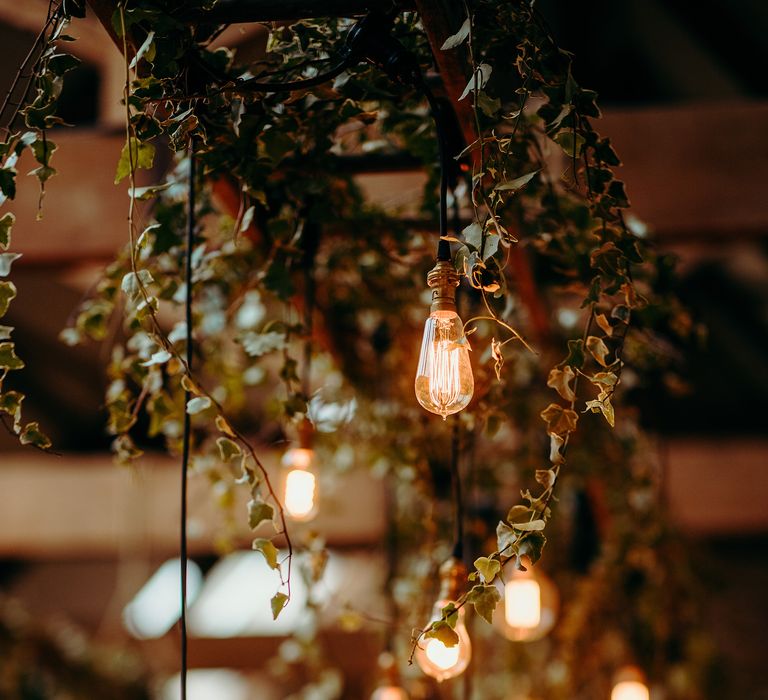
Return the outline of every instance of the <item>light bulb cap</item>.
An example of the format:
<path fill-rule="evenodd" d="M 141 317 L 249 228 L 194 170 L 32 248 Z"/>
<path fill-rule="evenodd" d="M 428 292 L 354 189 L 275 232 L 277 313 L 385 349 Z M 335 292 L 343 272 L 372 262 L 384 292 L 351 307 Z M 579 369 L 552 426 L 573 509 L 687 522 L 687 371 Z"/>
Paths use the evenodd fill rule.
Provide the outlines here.
<path fill-rule="evenodd" d="M 456 290 L 460 283 L 460 278 L 451 261 L 438 260 L 433 268 L 427 273 L 427 284 L 432 290 L 432 301 L 430 309 L 431 313 L 438 311 L 447 311 L 456 312 L 455 294 Z"/>
<path fill-rule="evenodd" d="M 446 600 L 455 601 L 459 598 L 466 583 L 468 572 L 467 568 L 462 561 L 452 556 L 442 564 L 439 571 L 441 586 L 439 596 L 440 600 Z"/>

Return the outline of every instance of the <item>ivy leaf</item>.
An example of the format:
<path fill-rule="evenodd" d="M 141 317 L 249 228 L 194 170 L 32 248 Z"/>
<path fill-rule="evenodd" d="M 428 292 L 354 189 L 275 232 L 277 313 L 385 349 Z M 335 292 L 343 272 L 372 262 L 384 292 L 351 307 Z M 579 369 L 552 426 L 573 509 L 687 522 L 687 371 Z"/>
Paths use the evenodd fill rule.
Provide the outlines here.
<path fill-rule="evenodd" d="M 57 145 L 52 141 L 48 139 L 36 139 L 31 143 L 30 147 L 37 162 L 44 166 L 47 166 L 52 155 L 57 149 Z"/>
<path fill-rule="evenodd" d="M 0 325 L 0 340 L 8 340 L 11 338 L 11 334 L 15 327 L 10 326 Z"/>
<path fill-rule="evenodd" d="M 39 422 L 31 422 L 26 425 L 22 431 L 19 438 L 22 445 L 31 445 L 44 450 L 51 447 L 51 440 L 40 429 Z"/>
<path fill-rule="evenodd" d="M 564 444 L 564 439 L 557 434 L 551 433 L 550 436 L 550 454 L 549 456 L 550 462 L 556 465 L 565 462 L 561 450 Z"/>
<path fill-rule="evenodd" d="M 133 160 L 134 169 L 142 168 L 150 170 L 153 166 L 155 151 L 155 146 L 149 143 L 140 143 L 136 138 L 131 137 L 123 147 L 118 164 L 115 177 L 115 184 L 119 184 L 120 181 L 130 174 L 131 168 L 131 160 Z"/>
<path fill-rule="evenodd" d="M 598 372 L 591 376 L 587 376 L 590 382 L 600 388 L 601 392 L 606 391 L 612 391 L 618 382 L 618 376 L 612 372 Z"/>
<path fill-rule="evenodd" d="M 477 250 L 481 249 L 483 236 L 483 226 L 478 222 L 474 221 L 464 228 L 462 232 L 466 244 Z"/>
<path fill-rule="evenodd" d="M 151 63 L 154 59 L 155 55 L 155 49 L 154 40 L 155 32 L 153 31 L 149 31 L 144 41 L 136 53 L 130 64 L 131 69 L 135 68 L 138 63 L 142 58 L 146 58 L 147 61 Z"/>
<path fill-rule="evenodd" d="M 482 260 L 487 260 L 497 252 L 500 240 L 501 240 L 499 235 L 494 233 L 490 233 L 486 235 L 482 251 Z"/>
<path fill-rule="evenodd" d="M 598 314 L 594 317 L 597 324 L 605 334 L 606 336 L 611 337 L 613 333 L 613 328 L 607 318 L 604 314 Z"/>
<path fill-rule="evenodd" d="M 526 531 L 540 531 L 544 529 L 546 525 L 545 521 L 541 519 L 536 520 L 517 523 L 512 523 L 512 527 L 517 530 Z"/>
<path fill-rule="evenodd" d="M 496 528 L 497 540 L 497 550 L 500 552 L 505 552 L 510 549 L 514 549 L 519 535 L 508 525 L 502 521 L 500 521 Z"/>
<path fill-rule="evenodd" d="M 23 256 L 19 253 L 2 253 L 0 256 L 0 276 L 4 277 L 10 274 L 11 268 L 12 263 L 16 260 Z"/>
<path fill-rule="evenodd" d="M 289 599 L 287 595 L 281 592 L 277 592 L 272 598 L 270 602 L 272 611 L 273 619 L 276 620 L 281 612 L 287 604 Z"/>
<path fill-rule="evenodd" d="M 526 556 L 530 559 L 531 564 L 535 564 L 540 558 L 547 540 L 545 535 L 541 532 L 533 532 L 526 534 L 525 538 L 521 543 L 519 549 L 519 557 Z"/>
<path fill-rule="evenodd" d="M 10 304 L 11 300 L 15 298 L 17 294 L 17 290 L 14 284 L 9 281 L 0 281 L 0 317 L 4 316 L 7 311 Z"/>
<path fill-rule="evenodd" d="M 499 560 L 485 557 L 481 557 L 475 560 L 474 565 L 486 583 L 490 583 L 494 579 L 501 569 L 501 564 Z"/>
<path fill-rule="evenodd" d="M 438 620 L 432 624 L 429 630 L 425 633 L 424 637 L 428 639 L 433 638 L 441 642 L 447 647 L 454 647 L 459 641 L 458 635 L 448 623 L 442 620 Z"/>
<path fill-rule="evenodd" d="M 501 599 L 498 589 L 493 585 L 476 585 L 471 589 L 467 595 L 467 602 L 472 603 L 477 613 L 490 624 L 492 624 L 492 618 L 494 610 Z"/>
<path fill-rule="evenodd" d="M 595 413 L 602 413 L 602 414 L 611 427 L 615 427 L 615 418 L 614 409 L 609 397 L 604 397 L 606 398 L 587 401 L 585 410 L 589 410 Z"/>
<path fill-rule="evenodd" d="M 145 269 L 141 269 L 138 273 L 130 272 L 124 275 L 121 282 L 121 289 L 131 301 L 137 299 L 140 294 L 141 286 L 146 286 L 153 282 L 153 278 L 150 272 Z"/>
<path fill-rule="evenodd" d="M 554 484 L 556 480 L 556 475 L 553 469 L 547 469 L 545 470 L 536 470 L 535 474 L 535 478 L 538 483 L 542 485 L 546 489 L 550 489 Z"/>
<path fill-rule="evenodd" d="M 585 363 L 584 345 L 582 340 L 568 340 L 568 356 L 560 363 L 559 367 L 568 366 L 579 370 Z"/>
<path fill-rule="evenodd" d="M 578 419 L 578 415 L 575 411 L 565 408 L 558 404 L 551 403 L 541 412 L 540 416 L 547 424 L 548 433 L 562 436 L 575 431 Z"/>
<path fill-rule="evenodd" d="M 8 370 L 17 370 L 22 369 L 25 365 L 23 361 L 15 354 L 15 345 L 11 342 L 2 342 L 0 345 L 0 368 Z"/>
<path fill-rule="evenodd" d="M 211 407 L 212 403 L 211 399 L 206 396 L 199 396 L 189 400 L 186 406 L 186 410 L 189 415 L 196 415 L 206 410 Z"/>
<path fill-rule="evenodd" d="M 159 185 L 154 185 L 142 187 L 129 188 L 128 195 L 134 199 L 142 201 L 148 200 L 156 196 L 161 192 L 166 190 L 171 187 L 171 183 L 164 183 Z M 156 228 L 160 228 L 158 224 L 155 224 L 147 228 L 150 230 Z"/>
<path fill-rule="evenodd" d="M 221 460 L 226 463 L 232 460 L 233 458 L 241 456 L 242 451 L 239 445 L 234 441 L 225 437 L 219 437 L 216 441 L 218 447 Z"/>
<path fill-rule="evenodd" d="M 572 401 L 576 398 L 574 392 L 570 385 L 575 377 L 575 374 L 570 366 L 566 365 L 563 369 L 553 368 L 550 372 L 547 382 L 547 386 L 556 390 L 561 397 L 567 401 Z"/>
<path fill-rule="evenodd" d="M 592 356 L 596 359 L 598 363 L 604 367 L 608 366 L 606 359 L 609 351 L 602 339 L 595 336 L 588 336 L 586 343 L 586 347 Z"/>
<path fill-rule="evenodd" d="M 578 158 L 580 155 L 585 142 L 584 137 L 580 134 L 575 132 L 571 129 L 564 129 L 557 134 L 553 139 L 570 158 Z"/>
<path fill-rule="evenodd" d="M 166 350 L 163 349 L 153 353 L 151 357 L 146 361 L 140 364 L 141 366 L 148 367 L 155 365 L 165 364 L 172 358 L 172 354 Z"/>
<path fill-rule="evenodd" d="M 284 333 L 273 331 L 269 331 L 265 333 L 248 332 L 240 339 L 247 354 L 254 357 L 259 357 L 273 351 L 285 349 L 286 345 L 286 337 Z"/>
<path fill-rule="evenodd" d="M 234 438 L 236 435 L 234 431 L 224 416 L 218 415 L 215 420 L 215 424 L 218 429 L 224 434 Z"/>
<path fill-rule="evenodd" d="M 522 521 L 529 517 L 531 513 L 531 509 L 529 507 L 522 505 L 514 505 L 509 511 L 506 518 L 507 522 L 513 522 Z"/>
<path fill-rule="evenodd" d="M 540 170 L 538 169 L 509 181 L 505 181 L 495 186 L 493 190 L 500 191 L 517 191 L 526 185 Z"/>
<path fill-rule="evenodd" d="M 22 393 L 15 391 L 9 391 L 0 395 L 0 412 L 8 414 L 13 417 L 14 425 L 14 430 L 18 433 L 20 429 L 21 411 L 21 405 L 25 397 Z"/>
<path fill-rule="evenodd" d="M 466 18 L 458 31 L 447 38 L 441 47 L 441 50 L 446 51 L 460 46 L 469 37 L 471 26 L 470 19 Z"/>
<path fill-rule="evenodd" d="M 253 549 L 262 553 L 268 565 L 271 569 L 278 570 L 278 565 L 277 559 L 278 555 L 278 550 L 270 539 L 258 538 L 253 541 L 252 546 Z"/>
<path fill-rule="evenodd" d="M 477 67 L 475 72 L 468 82 L 459 98 L 460 101 L 467 97 L 470 93 L 475 91 L 476 87 L 479 90 L 483 88 L 487 83 L 493 70 L 491 65 L 484 63 L 480 63 Z"/>
<path fill-rule="evenodd" d="M 0 219 L 0 250 L 6 250 L 9 248 L 11 241 L 11 231 L 12 227 L 15 222 L 15 215 L 10 212 L 6 212 Z"/>
<path fill-rule="evenodd" d="M 274 515 L 274 510 L 272 506 L 262 501 L 258 501 L 253 499 L 247 503 L 249 522 L 249 527 L 254 531 L 263 521 L 272 519 Z"/>

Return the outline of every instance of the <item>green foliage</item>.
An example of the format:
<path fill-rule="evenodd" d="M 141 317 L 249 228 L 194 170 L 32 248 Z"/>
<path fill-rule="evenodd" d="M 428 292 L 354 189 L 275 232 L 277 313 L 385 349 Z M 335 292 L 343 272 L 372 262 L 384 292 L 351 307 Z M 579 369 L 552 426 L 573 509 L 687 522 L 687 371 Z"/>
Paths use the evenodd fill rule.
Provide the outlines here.
<path fill-rule="evenodd" d="M 399 524 L 413 560 L 422 563 L 439 550 L 438 533 L 451 531 L 442 507 L 433 507 L 450 438 L 415 409 L 409 376 L 426 308 L 421 297 L 435 242 L 397 217 L 366 202 L 355 180 L 339 167 L 338 152 L 366 150 L 405 151 L 423 160 L 430 176 L 422 211 L 436 219 L 435 133 L 422 96 L 363 63 L 313 91 L 255 94 L 240 86 L 245 71 L 264 80 L 297 78 L 338 50 L 347 23 L 337 20 L 307 21 L 271 28 L 265 59 L 243 67 L 233 52 L 208 48 L 216 28 L 202 23 L 192 30 L 155 0 L 140 0 L 116 11 L 112 25 L 120 37 L 141 36 L 129 65 L 126 107 L 127 136 L 114 181 L 127 182 L 130 206 L 126 250 L 108 267 L 92 298 L 86 300 L 64 338 L 73 343 L 112 337 L 111 329 L 123 325 L 109 365 L 108 426 L 118 460 L 128 462 L 140 456 L 139 416 L 147 414 L 150 436 L 162 436 L 171 452 L 177 452 L 185 410 L 194 419 L 194 452 L 222 507 L 233 508 L 235 488 L 249 488 L 247 519 L 252 530 L 270 520 L 290 551 L 283 562 L 272 539 L 256 538 L 252 545 L 290 588 L 292 548 L 280 500 L 246 435 L 292 435 L 297 422 L 309 415 L 329 456 L 324 470 L 343 472 L 335 457 L 354 448 L 354 461 L 397 474 L 397 497 L 406 501 Z M 585 480 L 597 459 L 582 447 L 616 418 L 613 405 L 634 310 L 650 303 L 661 317 L 676 307 L 654 294 L 655 255 L 624 224 L 627 192 L 611 171 L 620 161 L 609 141 L 594 130 L 589 120 L 599 116 L 594 93 L 575 82 L 570 53 L 559 49 L 529 2 L 474 1 L 442 49 L 470 62 L 460 106 L 471 103 L 477 134 L 461 156 L 471 167 L 466 205 L 472 216 L 447 238 L 455 245 L 454 264 L 466 280 L 476 391 L 471 409 L 458 419 L 458 429 L 470 442 L 476 486 L 505 518 L 477 524 L 488 551 L 475 560 L 474 584 L 423 633 L 455 646 L 458 609 L 468 603 L 489 622 L 500 597 L 492 581 L 504 576 L 504 567 L 541 559 L 561 473 Z M 55 122 L 54 103 L 61 76 L 73 63 L 50 53 L 25 118 L 32 131 L 14 136 L 4 146 L 0 186 L 4 197 L 15 196 L 17 151 L 30 147 L 41 186 L 53 173 L 49 160 L 55 149 L 43 130 Z M 577 337 L 562 333 L 555 351 L 543 346 L 541 357 L 567 356 L 556 368 L 538 366 L 527 349 L 545 342 L 530 324 L 532 301 L 514 269 L 518 240 L 533 260 L 539 296 L 550 308 L 582 306 L 584 325 Z M 191 152 L 199 175 L 192 279 L 194 367 L 185 366 L 186 326 L 167 321 L 183 317 L 187 177 Z M 325 377 L 333 406 L 355 397 L 356 420 L 325 421 L 322 398 L 301 383 L 300 349 L 305 340 L 313 340 L 314 378 Z M 399 15 L 393 30 L 426 70 L 434 60 L 414 13 Z M 524 490 L 519 505 L 498 502 L 500 474 L 524 468 L 538 491 Z M 159 184 L 135 188 L 135 170 L 152 168 L 162 143 L 175 152 L 175 165 Z M 310 257 L 315 284 L 315 331 L 299 323 Z M 20 427 L 21 397 L 0 393 L 0 408 Z M 324 566 L 323 547 L 316 540 L 305 545 L 316 574 Z M 221 211 L 214 189 L 225 188 L 239 202 L 234 211 Z M 6 312 L 16 287 L 0 280 L 0 315 Z M 8 248 L 13 218 L 0 217 L 0 247 Z M 147 220 L 138 228 L 133 220 L 138 201 L 147 202 Z M 270 602 L 276 618 L 290 597 L 281 591 Z M 40 447 L 45 443 L 28 424 L 24 438 Z M 617 460 L 605 449 L 606 464 Z"/>

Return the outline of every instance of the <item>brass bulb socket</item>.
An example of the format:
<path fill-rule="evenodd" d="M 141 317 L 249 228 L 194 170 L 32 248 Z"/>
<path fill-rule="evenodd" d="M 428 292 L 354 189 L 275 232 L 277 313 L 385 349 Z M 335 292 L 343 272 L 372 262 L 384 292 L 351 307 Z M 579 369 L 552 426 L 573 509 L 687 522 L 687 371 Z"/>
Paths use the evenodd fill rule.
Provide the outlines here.
<path fill-rule="evenodd" d="M 453 265 L 450 261 L 439 260 L 434 267 L 427 275 L 427 284 L 432 290 L 432 300 L 430 310 L 431 314 L 437 311 L 445 311 L 456 312 L 455 294 L 460 282 L 460 278 Z"/>
<path fill-rule="evenodd" d="M 440 567 L 439 574 L 441 585 L 439 599 L 444 600 L 456 601 L 460 596 L 466 584 L 468 572 L 467 568 L 458 558 L 452 557 L 445 562 Z"/>

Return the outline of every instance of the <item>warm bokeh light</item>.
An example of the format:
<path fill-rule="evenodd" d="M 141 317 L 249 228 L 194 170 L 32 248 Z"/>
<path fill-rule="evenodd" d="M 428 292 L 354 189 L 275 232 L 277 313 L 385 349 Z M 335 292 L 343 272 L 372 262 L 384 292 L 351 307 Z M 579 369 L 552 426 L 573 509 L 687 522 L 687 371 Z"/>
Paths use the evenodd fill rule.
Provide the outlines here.
<path fill-rule="evenodd" d="M 381 686 L 375 690 L 371 696 L 370 700 L 409 700 L 408 695 L 404 689 L 397 686 Z"/>
<path fill-rule="evenodd" d="M 286 471 L 283 489 L 283 504 L 289 517 L 298 521 L 309 521 L 317 514 L 317 480 L 312 468 L 314 460 L 314 450 L 306 448 L 292 448 L 284 454 L 282 464 Z"/>
<path fill-rule="evenodd" d="M 617 672 L 614 678 L 614 686 L 611 695 L 611 700 L 650 700 L 650 691 L 646 684 L 646 680 L 645 675 L 641 669 L 636 666 L 629 665 L 622 668 Z"/>
<path fill-rule="evenodd" d="M 649 690 L 644 683 L 636 681 L 624 681 L 616 684 L 613 689 L 611 695 L 611 700 L 649 700 L 650 696 Z"/>
<path fill-rule="evenodd" d="M 415 658 L 419 666 L 424 673 L 440 681 L 446 680 L 457 676 L 465 671 L 471 659 L 472 651 L 471 642 L 464 620 L 464 608 L 459 610 L 455 631 L 459 637 L 457 645 L 449 647 L 439 640 L 434 638 L 423 641 L 416 650 Z M 433 613 L 433 619 L 439 619 L 442 609 L 448 602 L 444 600 L 436 604 Z"/>
<path fill-rule="evenodd" d="M 167 561 L 152 575 L 123 610 L 123 620 L 126 627 L 133 636 L 142 639 L 158 638 L 166 634 L 179 618 L 181 613 L 180 572 L 180 559 L 176 558 Z M 195 599 L 201 587 L 202 575 L 199 567 L 193 561 L 187 561 L 187 601 L 190 606 Z"/>
<path fill-rule="evenodd" d="M 287 473 L 284 501 L 284 505 L 288 514 L 294 519 L 309 519 L 315 508 L 315 498 L 316 478 L 311 472 L 295 469 Z"/>
<path fill-rule="evenodd" d="M 506 584 L 504 596 L 505 604 L 504 614 L 507 624 L 514 627 L 533 629 L 541 623 L 541 591 L 539 583 L 535 579 L 521 580 L 512 579 Z"/>
<path fill-rule="evenodd" d="M 518 569 L 512 571 L 504 585 L 501 608 L 493 617 L 494 626 L 511 641 L 526 642 L 542 638 L 552 629 L 556 621 L 559 603 L 557 590 L 554 583 L 539 569 L 526 562 L 526 570 Z"/>
<path fill-rule="evenodd" d="M 436 639 L 430 639 L 426 645 L 425 652 L 427 659 L 440 669 L 446 670 L 456 665 L 459 659 L 460 649 L 460 643 L 450 648 L 442 642 Z"/>

